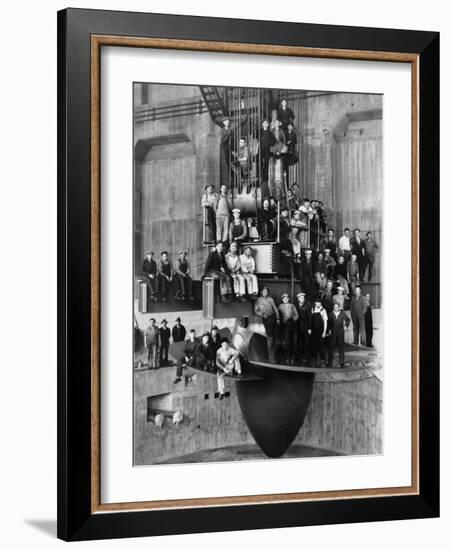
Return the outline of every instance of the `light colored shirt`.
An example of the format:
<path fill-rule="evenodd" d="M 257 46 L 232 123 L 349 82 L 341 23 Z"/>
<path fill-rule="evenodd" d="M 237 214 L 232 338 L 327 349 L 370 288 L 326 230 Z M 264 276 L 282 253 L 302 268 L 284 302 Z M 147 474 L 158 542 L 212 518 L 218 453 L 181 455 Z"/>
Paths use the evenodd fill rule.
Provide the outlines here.
<path fill-rule="evenodd" d="M 216 215 L 219 216 L 230 216 L 230 209 L 227 198 L 221 195 L 218 199 L 216 209 Z"/>
<path fill-rule="evenodd" d="M 279 306 L 279 312 L 281 317 L 281 321 L 284 323 L 288 322 L 291 318 L 293 321 L 297 321 L 299 317 L 296 307 L 291 303 L 281 303 Z"/>
<path fill-rule="evenodd" d="M 215 207 L 217 199 L 217 195 L 214 193 L 204 193 L 202 196 L 202 207 Z"/>
<path fill-rule="evenodd" d="M 260 296 L 255 303 L 254 311 L 256 315 L 263 318 L 267 318 L 272 315 L 276 315 L 277 319 L 279 319 L 279 312 L 273 300 L 270 296 L 266 297 Z"/>
<path fill-rule="evenodd" d="M 256 267 L 254 258 L 251 256 L 249 257 L 244 254 L 243 253 L 240 257 L 241 269 L 243 273 L 248 273 L 253 274 L 255 271 Z"/>
<path fill-rule="evenodd" d="M 225 259 L 228 267 L 232 273 L 238 273 L 241 269 L 240 257 L 236 254 L 231 254 L 230 252 L 225 255 Z"/>
<path fill-rule="evenodd" d="M 351 250 L 350 243 L 350 238 L 344 235 L 340 237 L 338 244 L 339 248 L 343 251 L 349 251 Z"/>
<path fill-rule="evenodd" d="M 230 364 L 239 356 L 239 352 L 234 347 L 230 346 L 225 350 L 222 348 L 219 348 L 216 354 L 216 362 L 219 367 L 225 367 Z"/>

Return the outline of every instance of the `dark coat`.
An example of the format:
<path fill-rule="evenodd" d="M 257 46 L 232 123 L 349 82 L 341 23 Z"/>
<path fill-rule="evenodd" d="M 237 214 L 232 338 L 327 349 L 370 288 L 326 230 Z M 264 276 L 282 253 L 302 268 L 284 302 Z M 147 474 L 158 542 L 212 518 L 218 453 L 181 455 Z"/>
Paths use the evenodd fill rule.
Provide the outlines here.
<path fill-rule="evenodd" d="M 196 352 L 198 345 L 199 347 L 199 342 L 196 337 L 195 340 L 193 341 L 189 340 L 191 339 L 185 340 L 184 352 L 185 357 L 193 357 Z"/>
<path fill-rule="evenodd" d="M 330 334 L 332 340 L 344 341 L 344 331 L 345 327 L 349 327 L 350 320 L 344 311 L 341 309 L 337 318 L 333 312 L 331 312 L 328 317 L 328 331 Z"/>
<path fill-rule="evenodd" d="M 259 146 L 260 155 L 264 158 L 269 158 L 271 153 L 271 148 L 276 144 L 276 140 L 272 132 L 268 129 L 269 130 L 261 130 L 260 137 L 260 148 Z"/>
<path fill-rule="evenodd" d="M 355 296 L 352 297 L 350 306 L 351 316 L 353 318 L 358 318 L 358 317 L 362 318 L 365 314 L 368 306 L 366 298 L 361 294 L 358 298 Z"/>
<path fill-rule="evenodd" d="M 157 264 L 155 260 L 149 260 L 147 257 L 143 260 L 142 265 L 142 273 L 146 274 L 147 275 L 154 275 L 154 277 L 157 273 Z"/>
<path fill-rule="evenodd" d="M 288 148 L 288 154 L 290 155 L 295 153 L 296 151 L 297 139 L 297 135 L 295 131 L 291 131 L 293 132 L 287 132 L 286 135 L 286 144 Z"/>
<path fill-rule="evenodd" d="M 197 347 L 194 356 L 194 363 L 197 368 L 204 368 L 208 367 L 211 360 L 211 351 L 209 345 L 205 346 L 202 342 Z"/>
<path fill-rule="evenodd" d="M 300 265 L 300 275 L 302 280 L 305 281 L 311 281 L 313 278 L 314 269 L 313 265 L 313 261 L 311 258 L 309 262 L 308 263 L 305 257 L 304 256 L 301 260 Z"/>
<path fill-rule="evenodd" d="M 169 345 L 170 335 L 170 329 L 166 327 L 167 328 L 161 328 L 159 329 L 160 337 L 160 341 L 162 346 L 167 346 Z"/>
<path fill-rule="evenodd" d="M 221 271 L 222 267 L 227 274 L 229 270 L 226 263 L 225 256 L 223 253 L 219 254 L 215 249 L 209 255 L 206 262 L 204 269 L 204 273 L 205 275 L 212 271 Z"/>
<path fill-rule="evenodd" d="M 298 321 L 299 331 L 304 332 L 311 329 L 311 309 L 305 302 L 301 307 L 298 303 L 296 307 L 298 312 L 299 317 Z"/>
<path fill-rule="evenodd" d="M 351 253 L 356 255 L 358 259 L 365 255 L 365 248 L 364 241 L 361 237 L 360 242 L 359 244 L 355 238 L 356 237 L 354 237 L 350 239 L 350 241 Z"/>
<path fill-rule="evenodd" d="M 186 330 L 184 326 L 182 325 L 181 324 L 179 328 L 176 324 L 172 329 L 172 337 L 174 342 L 180 342 L 185 340 L 186 334 Z"/>
<path fill-rule="evenodd" d="M 294 112 L 287 106 L 285 110 L 280 107 L 278 110 L 278 119 L 281 123 L 283 127 L 287 127 L 290 122 L 293 123 L 295 118 Z"/>

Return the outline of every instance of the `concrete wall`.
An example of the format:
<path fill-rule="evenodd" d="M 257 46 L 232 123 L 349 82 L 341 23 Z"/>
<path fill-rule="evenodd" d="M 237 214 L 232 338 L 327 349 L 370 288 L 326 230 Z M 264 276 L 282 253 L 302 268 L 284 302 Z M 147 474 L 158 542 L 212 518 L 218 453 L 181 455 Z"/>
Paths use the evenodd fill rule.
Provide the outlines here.
<path fill-rule="evenodd" d="M 134 461 L 135 465 L 151 464 L 202 450 L 255 443 L 242 418 L 233 382 L 228 381 L 227 386 L 230 396 L 222 401 L 215 399 L 216 377 L 197 374 L 186 384 L 185 380 L 173 387 L 174 367 L 157 370 L 134 372 L 135 404 L 135 416 Z M 360 379 L 353 379 L 348 376 L 336 379 L 318 376 L 314 386 L 312 400 L 304 424 L 293 444 L 300 444 L 345 454 L 377 454 L 382 452 L 382 383 L 366 370 Z M 155 402 L 156 406 L 164 401 L 164 396 L 171 392 L 172 396 L 167 403 L 170 410 L 181 410 L 185 417 L 183 423 L 176 427 L 167 417 L 162 428 L 157 428 L 152 420 L 147 420 L 147 397 L 160 396 Z"/>
<path fill-rule="evenodd" d="M 179 249 L 188 249 L 195 279 L 200 276 L 205 258 L 205 251 L 202 245 L 202 220 L 201 197 L 206 183 L 213 183 L 218 189 L 219 179 L 219 154 L 220 128 L 212 122 L 208 112 L 159 120 L 135 121 L 134 138 L 135 145 L 151 138 L 153 144 L 143 158 L 135 163 L 135 270 L 140 271 L 140 263 L 144 253 L 149 249 L 154 249 L 157 259 L 161 251 L 168 250 L 174 260 Z M 148 105 L 139 104 L 142 85 L 135 85 L 135 115 L 150 107 L 182 105 L 201 99 L 199 88 L 190 86 L 147 86 Z M 167 144 L 168 139 L 176 140 Z"/>

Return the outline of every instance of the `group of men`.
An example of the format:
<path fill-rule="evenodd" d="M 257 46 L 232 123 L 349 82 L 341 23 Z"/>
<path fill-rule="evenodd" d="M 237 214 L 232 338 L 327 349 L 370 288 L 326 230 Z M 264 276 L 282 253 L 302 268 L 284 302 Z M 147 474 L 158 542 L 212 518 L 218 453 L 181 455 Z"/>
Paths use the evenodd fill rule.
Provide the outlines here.
<path fill-rule="evenodd" d="M 154 260 L 154 251 L 147 252 L 142 263 L 141 277 L 145 282 L 148 288 L 150 295 L 150 299 L 155 302 L 160 301 L 164 302 L 168 300 L 170 288 L 174 285 L 174 298 L 177 300 L 194 300 L 191 273 L 191 266 L 188 257 L 188 250 L 180 250 L 174 266 L 167 251 L 161 252 L 159 261 Z"/>
<path fill-rule="evenodd" d="M 232 172 L 239 173 L 239 177 L 246 180 L 253 166 L 256 170 L 256 176 L 261 178 L 262 189 L 268 189 L 268 177 L 270 158 L 281 159 L 284 167 L 297 163 L 299 158 L 296 148 L 297 144 L 297 136 L 294 123 L 295 116 L 291 108 L 287 104 L 286 99 L 282 99 L 277 109 L 273 111 L 272 120 L 266 117 L 262 119 L 260 129 L 251 130 L 248 118 L 244 116 L 240 121 L 240 128 L 235 128 L 229 115 L 224 116 L 222 122 L 223 126 L 221 140 L 221 162 L 224 184 L 228 181 Z"/>
<path fill-rule="evenodd" d="M 172 331 L 167 327 L 167 319 L 162 320 L 159 328 L 154 318 L 150 318 L 149 325 L 144 333 L 144 344 L 148 351 L 148 366 L 152 369 L 156 369 L 160 367 L 169 365 L 168 355 L 171 335 L 174 342 L 184 342 L 186 335 L 186 329 L 181 323 L 180 316 L 175 321 Z"/>
<path fill-rule="evenodd" d="M 338 362 L 340 367 L 344 367 L 345 329 L 349 327 L 350 320 L 344 309 L 343 287 L 333 288 L 333 283 L 330 279 L 325 289 L 310 301 L 304 292 L 297 293 L 297 305 L 292 304 L 287 293 L 282 294 L 280 303 L 277 307 L 266 286 L 262 288 L 261 293 L 254 306 L 254 313 L 261 318 L 267 336 L 268 358 L 271 362 L 276 362 L 276 351 L 283 362 L 290 364 L 300 364 L 315 367 L 319 365 L 333 366 L 334 353 L 338 348 Z M 354 344 L 372 347 L 373 325 L 370 295 L 363 296 L 358 285 L 351 300 L 350 309 L 353 327 Z"/>
<path fill-rule="evenodd" d="M 232 346 L 227 338 L 221 338 L 218 327 L 213 325 L 211 332 L 206 331 L 202 334 L 200 340 L 196 336 L 196 332 L 193 328 L 189 332 L 189 336 L 185 343 L 183 351 L 183 355 L 177 363 L 176 376 L 173 384 L 180 383 L 184 367 L 192 367 L 217 374 L 218 391 L 220 400 L 224 399 L 225 389 L 225 375 L 235 375 L 242 378 L 242 370 L 240 354 L 238 350 Z"/>
<path fill-rule="evenodd" d="M 244 301 L 250 298 L 258 295 L 258 281 L 255 273 L 256 269 L 255 260 L 252 255 L 252 248 L 246 245 L 241 255 L 239 252 L 239 244 L 234 241 L 230 245 L 229 251 L 225 254 L 224 251 L 224 246 L 222 242 L 218 242 L 215 247 L 208 256 L 204 268 L 204 277 L 211 277 L 219 280 L 221 300 L 224 302 L 229 302 L 233 296 L 240 300 Z"/>

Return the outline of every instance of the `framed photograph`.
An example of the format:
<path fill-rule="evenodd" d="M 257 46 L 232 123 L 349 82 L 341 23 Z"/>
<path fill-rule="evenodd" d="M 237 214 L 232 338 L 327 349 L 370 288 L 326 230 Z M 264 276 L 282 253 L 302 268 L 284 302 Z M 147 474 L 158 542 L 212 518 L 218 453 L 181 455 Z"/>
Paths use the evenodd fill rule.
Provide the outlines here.
<path fill-rule="evenodd" d="M 431 517 L 439 515 L 438 205 L 439 201 L 439 34 L 430 32 L 70 9 L 58 13 L 59 333 L 58 402 L 58 535 L 64 541 Z"/>

